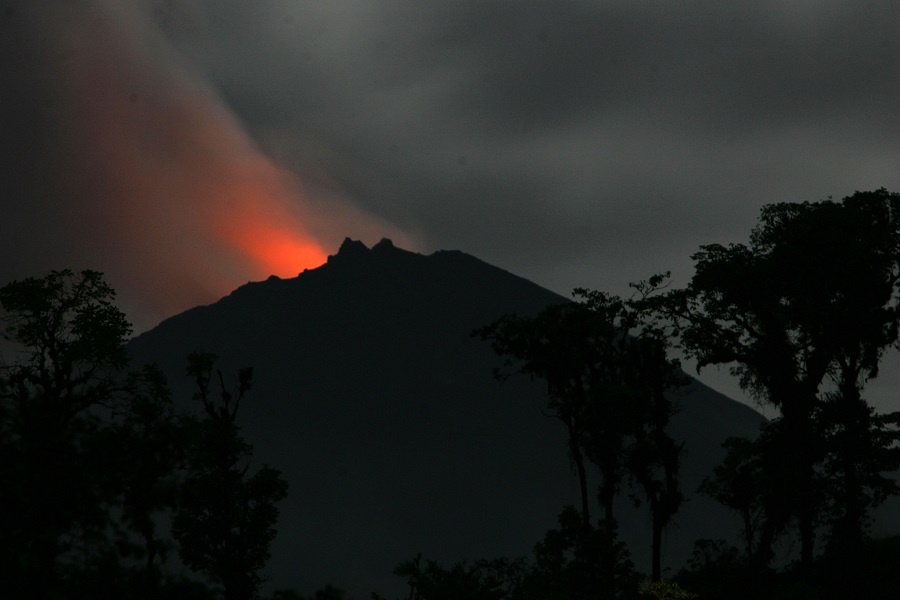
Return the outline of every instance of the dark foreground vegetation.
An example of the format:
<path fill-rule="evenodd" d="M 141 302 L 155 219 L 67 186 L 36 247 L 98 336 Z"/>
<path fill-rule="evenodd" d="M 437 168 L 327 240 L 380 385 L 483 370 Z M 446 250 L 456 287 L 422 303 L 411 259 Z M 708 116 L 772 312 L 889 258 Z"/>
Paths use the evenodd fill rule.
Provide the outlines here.
<path fill-rule="evenodd" d="M 216 356 L 200 352 L 189 356 L 185 373 L 197 381 L 195 397 L 203 416 L 176 414 L 166 380 L 154 366 L 128 371 L 125 343 L 131 327 L 113 303 L 114 293 L 97 272 L 59 271 L 42 278 L 13 282 L 0 289 L 6 339 L 18 344 L 18 353 L 0 369 L 0 594 L 5 598 L 208 598 L 247 599 L 256 597 L 278 515 L 276 504 L 288 490 L 278 471 L 265 466 L 251 470 L 252 449 L 242 438 L 236 420 L 239 406 L 252 385 L 252 370 L 240 370 L 233 385 L 215 366 Z M 167 572 L 161 567 L 174 549 L 189 572 Z M 171 527 L 159 527 L 164 515 Z"/>
<path fill-rule="evenodd" d="M 671 289 L 665 274 L 634 285 L 635 295 L 627 299 L 584 289 L 575 290 L 575 302 L 549 307 L 534 316 L 505 316 L 475 332 L 502 357 L 497 378 L 526 375 L 546 387 L 546 412 L 561 424 L 580 492 L 579 506 L 561 508 L 557 527 L 547 532 L 528 558 L 480 558 L 445 566 L 418 556 L 398 566 L 395 573 L 409 584 L 409 600 L 566 600 L 628 598 L 895 598 L 900 592 L 900 538 L 871 540 L 868 533 L 872 510 L 899 491 L 893 475 L 900 467 L 900 413 L 879 414 L 865 398 L 866 384 L 877 376 L 884 353 L 897 349 L 900 326 L 900 195 L 877 189 L 836 201 L 765 206 L 747 244 L 703 245 L 695 256 L 696 271 L 685 289 Z M 256 465 L 238 424 L 239 409 L 252 389 L 252 370 L 223 375 L 209 352 L 188 355 L 185 373 L 195 382 L 194 413 L 177 412 L 166 380 L 155 366 L 129 366 L 124 346 L 131 330 L 100 273 L 62 271 L 11 283 L 0 289 L 5 335 L 18 349 L 0 361 L 0 596 L 12 598 L 257 598 L 287 485 L 275 468 Z M 697 490 L 682 490 L 679 469 L 684 448 L 667 433 L 685 377 L 670 352 L 675 347 L 699 365 L 727 365 L 756 400 L 778 411 L 754 439 L 732 438 L 725 442 L 726 457 Z M 736 548 L 721 540 L 697 540 L 691 564 L 665 581 L 660 546 L 687 496 L 700 491 L 734 511 L 741 542 Z M 617 534 L 616 499 L 624 494 L 648 514 L 651 564 L 636 566 Z M 346 594 L 331 586 L 306 597 L 293 590 L 275 591 L 272 600 L 340 600 Z"/>

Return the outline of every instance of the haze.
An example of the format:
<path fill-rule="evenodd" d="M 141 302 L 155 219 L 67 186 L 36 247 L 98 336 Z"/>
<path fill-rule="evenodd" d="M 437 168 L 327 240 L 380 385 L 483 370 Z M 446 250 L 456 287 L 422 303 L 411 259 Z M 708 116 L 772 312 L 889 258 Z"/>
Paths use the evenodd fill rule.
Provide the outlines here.
<path fill-rule="evenodd" d="M 176 312 L 213 301 L 246 281 L 315 268 L 348 236 L 373 243 L 384 236 L 419 252 L 456 247 L 564 294 L 577 285 L 626 295 L 628 282 L 671 269 L 679 283 L 690 277 L 690 255 L 703 243 L 744 241 L 763 203 L 839 198 L 859 189 L 900 189 L 900 77 L 899 7 L 893 2 L 763 2 L 740 8 L 704 1 L 665 6 L 646 2 L 447 3 L 154 0 L 3 0 L 0 4 L 0 188 L 4 211 L 0 276 L 3 282 L 64 267 L 100 269 L 120 292 L 121 303 L 141 331 Z M 885 368 L 874 390 L 886 408 L 900 408 L 894 396 L 899 369 Z"/>

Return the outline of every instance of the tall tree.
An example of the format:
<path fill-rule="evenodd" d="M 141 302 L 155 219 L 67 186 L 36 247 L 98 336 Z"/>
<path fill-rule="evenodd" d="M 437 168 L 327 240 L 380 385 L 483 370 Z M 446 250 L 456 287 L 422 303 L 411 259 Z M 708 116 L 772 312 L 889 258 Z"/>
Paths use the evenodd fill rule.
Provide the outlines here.
<path fill-rule="evenodd" d="M 767 517 L 762 525 L 757 555 L 759 565 L 767 563 L 773 538 L 793 520 L 797 523 L 801 544 L 801 563 L 808 567 L 813 560 L 815 526 L 824 509 L 821 481 L 816 466 L 823 462 L 828 451 L 818 418 L 822 404 L 837 402 L 849 405 L 860 404 L 857 391 L 867 378 L 875 377 L 881 356 L 897 339 L 900 226 L 900 196 L 883 190 L 859 192 L 839 203 L 830 200 L 814 203 L 768 205 L 762 211 L 759 225 L 752 231 L 749 244 L 706 245 L 694 257 L 697 269 L 688 287 L 661 296 L 658 307 L 674 318 L 687 354 L 697 360 L 698 369 L 711 364 L 731 364 L 743 387 L 781 412 L 762 451 L 766 463 L 774 469 L 764 502 Z M 863 422 L 867 411 L 850 409 L 838 413 L 850 421 L 841 424 L 841 430 L 855 429 Z M 825 396 L 823 387 L 829 380 L 835 383 L 838 393 Z M 849 496 L 845 496 L 845 509 L 854 512 Z M 858 482 L 849 486 L 858 491 Z"/>
<path fill-rule="evenodd" d="M 183 418 L 176 415 L 169 387 L 164 375 L 155 365 L 148 365 L 141 370 L 130 374 L 126 382 L 127 396 L 112 414 L 114 426 L 111 431 L 113 444 L 120 459 L 114 473 L 120 485 L 120 513 L 117 552 L 120 556 L 129 554 L 139 561 L 134 585 L 140 598 L 159 598 L 162 579 L 161 565 L 171 547 L 171 539 L 158 528 L 158 517 L 164 513 L 170 514 L 176 504 L 180 469 L 185 461 L 188 442 Z"/>
<path fill-rule="evenodd" d="M 4 489 L 0 509 L 0 571 L 12 589 L 21 589 L 24 597 L 45 597 L 60 589 L 61 560 L 83 547 L 79 542 L 99 537 L 108 524 L 108 513 L 103 509 L 115 495 L 103 450 L 96 447 L 97 433 L 103 426 L 97 411 L 115 400 L 120 372 L 126 366 L 125 342 L 131 330 L 122 312 L 113 305 L 114 291 L 97 271 L 53 271 L 47 277 L 17 280 L 0 288 L 0 303 L 3 307 L 4 337 L 18 346 L 16 358 L 0 367 L 0 474 Z"/>
<path fill-rule="evenodd" d="M 664 393 L 682 382 L 679 364 L 666 357 L 667 340 L 661 328 L 642 318 L 644 313 L 638 302 L 629 302 L 601 292 L 576 289 L 580 302 L 551 306 L 532 318 L 507 316 L 475 333 L 490 341 L 495 351 L 506 358 L 500 378 L 519 372 L 547 382 L 548 410 L 566 426 L 570 456 L 578 472 L 581 494 L 583 527 L 591 528 L 590 512 L 584 458 L 596 465 L 600 474 L 598 498 L 602 512 L 603 537 L 614 544 L 616 527 L 613 502 L 629 476 L 651 508 L 653 523 L 653 573 L 658 579 L 661 533 L 682 502 L 677 477 L 680 449 L 665 432 L 673 407 Z M 613 585 L 615 565 L 607 562 L 601 565 L 606 585 Z M 606 552 L 604 557 L 614 557 L 616 553 Z"/>
<path fill-rule="evenodd" d="M 877 376 L 882 355 L 897 342 L 900 323 L 900 196 L 883 190 L 859 192 L 839 203 L 835 202 L 772 205 L 763 209 L 761 226 L 753 242 L 796 271 L 788 289 L 795 318 L 828 353 L 830 364 L 813 417 L 823 444 L 826 510 L 830 530 L 829 547 L 847 561 L 860 554 L 868 511 L 897 489 L 883 474 L 900 466 L 893 440 L 897 439 L 896 427 L 900 414 L 877 415 L 862 397 L 866 382 Z"/>
<path fill-rule="evenodd" d="M 758 445 L 755 441 L 744 438 L 730 437 L 722 444 L 726 451 L 725 459 L 721 464 L 715 467 L 712 474 L 704 479 L 699 490 L 740 515 L 743 527 L 742 534 L 745 558 L 748 563 L 756 553 L 756 541 L 761 521 L 764 517 L 760 500 L 763 496 L 764 474 L 761 468 Z"/>
<path fill-rule="evenodd" d="M 240 369 L 236 385 L 232 392 L 220 371 L 215 369 L 216 356 L 208 353 L 190 354 L 187 373 L 196 380 L 197 388 L 194 398 L 202 404 L 206 418 L 197 422 L 187 476 L 183 484 L 181 501 L 173 521 L 173 534 L 179 546 L 179 553 L 183 561 L 193 569 L 207 574 L 223 586 L 225 600 L 250 600 L 257 597 L 259 585 L 263 580 L 260 572 L 270 557 L 269 546 L 276 533 L 274 527 L 279 513 L 276 503 L 287 496 L 287 485 L 277 470 L 264 466 L 250 475 L 252 448 L 241 436 L 236 420 L 239 406 L 252 385 L 252 369 Z M 213 375 L 218 379 L 219 394 L 213 394 Z"/>
<path fill-rule="evenodd" d="M 495 375 L 502 380 L 519 373 L 543 380 L 547 387 L 547 411 L 566 427 L 569 457 L 577 473 L 580 492 L 582 521 L 588 527 L 592 521 L 583 446 L 586 425 L 586 400 L 591 380 L 597 380 L 592 371 L 601 361 L 601 348 L 593 340 L 609 339 L 616 336 L 611 324 L 601 319 L 581 303 L 568 303 L 547 307 L 537 315 L 529 318 L 507 315 L 473 333 L 489 341 L 496 353 L 504 357 L 503 368 L 495 370 Z M 612 489 L 617 489 L 619 478 L 615 465 L 610 465 L 604 476 L 604 485 Z M 611 445 L 618 451 L 618 442 L 610 441 Z"/>
<path fill-rule="evenodd" d="M 654 582 L 661 579 L 662 534 L 684 501 L 679 479 L 680 463 L 683 444 L 676 443 L 667 432 L 668 426 L 675 409 L 669 395 L 688 382 L 677 360 L 668 358 L 669 338 L 665 328 L 659 325 L 644 304 L 644 298 L 653 292 L 660 280 L 653 280 L 644 285 L 636 285 L 638 296 L 628 302 L 595 290 L 576 289 L 575 294 L 582 299 L 589 309 L 614 325 L 618 333 L 607 348 L 599 389 L 604 391 L 590 396 L 589 423 L 585 436 L 588 455 L 593 462 L 618 461 L 618 470 L 628 477 L 632 491 L 631 496 L 637 505 L 647 502 L 651 515 L 651 576 Z M 601 485 L 600 494 L 610 519 L 615 490 L 604 489 Z M 610 448 L 597 452 L 598 446 L 603 449 L 610 432 L 617 430 L 613 435 L 620 445 L 617 452 Z"/>

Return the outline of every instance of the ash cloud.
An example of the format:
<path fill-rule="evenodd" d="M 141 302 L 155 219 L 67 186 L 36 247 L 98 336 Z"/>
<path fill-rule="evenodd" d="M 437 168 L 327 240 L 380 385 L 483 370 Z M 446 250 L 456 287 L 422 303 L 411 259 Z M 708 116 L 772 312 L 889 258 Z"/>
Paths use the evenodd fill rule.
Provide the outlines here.
<path fill-rule="evenodd" d="M 253 239 L 237 250 L 210 227 L 226 199 L 197 201 L 258 181 L 276 197 L 266 223 L 292 221 L 325 252 L 334 252 L 345 235 L 371 244 L 384 235 L 418 251 L 457 247 L 564 294 L 579 285 L 627 295 L 627 283 L 667 269 L 683 282 L 691 273 L 690 255 L 703 243 L 745 241 L 763 203 L 837 198 L 877 187 L 900 190 L 900 77 L 900 6 L 883 2 L 765 2 L 740 7 L 704 0 L 667 5 L 651 2 L 415 2 L 184 0 L 81 2 L 7 0 L 0 5 L 0 76 L 15 85 L 2 87 L 2 188 L 12 229 L 4 234 L 0 273 L 6 279 L 77 261 L 105 269 L 124 296 L 148 301 L 140 310 L 157 314 L 211 299 L 264 270 L 252 257 Z M 120 69 L 107 95 L 73 98 L 69 80 L 73 64 L 91 74 L 99 60 Z M 153 161 L 159 172 L 142 180 L 137 207 L 125 212 L 115 197 L 136 181 L 118 174 L 109 155 L 130 161 L 134 169 Z M 100 154 L 84 123 L 91 105 L 118 117 L 107 122 L 112 149 Z M 189 138 L 180 121 L 217 131 L 224 123 L 232 138 Z M 95 20 L 103 8 L 112 32 L 101 33 Z M 239 194 L 231 204 L 253 206 Z M 81 34 L 88 49 L 70 43 Z M 96 58 L 83 61 L 92 44 Z"/>
<path fill-rule="evenodd" d="M 568 274 L 572 262 L 586 263 L 576 274 L 580 282 L 600 286 L 611 280 L 620 293 L 628 280 L 645 276 L 631 265 L 669 264 L 668 268 L 689 269 L 689 256 L 701 243 L 745 238 L 763 203 L 847 196 L 857 189 L 896 188 L 900 178 L 890 164 L 900 149 L 900 125 L 895 107 L 900 94 L 900 47 L 890 25 L 899 19 L 898 8 L 880 3 L 765 3 L 749 8 L 724 7 L 715 2 L 691 2 L 669 7 L 647 2 L 500 3 L 466 2 L 427 4 L 396 1 L 365 7 L 356 2 L 302 3 L 278 1 L 251 10 L 233 2 L 218 6 L 203 37 L 171 33 L 173 42 L 203 63 L 225 98 L 264 146 L 269 135 L 318 141 L 321 153 L 305 148 L 297 162 L 315 162 L 370 210 L 421 231 L 428 247 L 461 247 L 564 292 L 577 283 Z"/>
<path fill-rule="evenodd" d="M 119 292 L 129 315 L 141 328 L 194 305 L 213 301 L 249 279 L 262 279 L 270 274 L 289 276 L 323 263 L 330 248 L 346 235 L 393 235 L 406 241 L 406 236 L 388 223 L 360 210 L 336 188 L 318 184 L 315 200 L 300 179 L 264 154 L 200 72 L 193 70 L 164 39 L 142 6 L 126 2 L 49 3 L 37 5 L 11 3 L 3 16 L 4 80 L 15 84 L 3 94 L 5 221 L 14 225 L 5 239 L 1 271 L 4 280 L 43 273 L 54 267 L 102 269 Z"/>

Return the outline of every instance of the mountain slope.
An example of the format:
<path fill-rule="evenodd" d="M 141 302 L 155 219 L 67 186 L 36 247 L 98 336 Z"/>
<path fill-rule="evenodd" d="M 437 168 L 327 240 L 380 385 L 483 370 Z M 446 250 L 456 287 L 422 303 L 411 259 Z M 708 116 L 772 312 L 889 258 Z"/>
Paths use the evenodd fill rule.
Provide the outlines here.
<path fill-rule="evenodd" d="M 419 553 L 444 561 L 529 553 L 565 504 L 577 504 L 577 485 L 568 464 L 562 427 L 540 411 L 545 401 L 541 385 L 519 378 L 500 386 L 491 374 L 501 360 L 470 332 L 506 313 L 530 314 L 565 298 L 461 252 L 442 251 L 425 256 L 398 249 L 385 239 L 371 249 L 348 239 L 326 265 L 286 280 L 275 278 L 243 286 L 213 305 L 193 309 L 168 320 L 130 342 L 137 362 L 157 362 L 166 371 L 179 398 L 190 398 L 190 383 L 184 375 L 185 356 L 196 349 L 216 352 L 226 373 L 243 366 L 254 366 L 257 383 L 239 418 L 260 460 L 282 470 L 291 487 L 284 503 L 269 570 L 273 587 L 295 587 L 305 593 L 331 582 L 363 599 L 371 591 L 400 593 L 401 580 L 391 574 L 395 565 Z M 667 541 L 664 564 L 679 568 L 697 537 L 734 537 L 738 523 L 718 505 L 692 492 L 721 456 L 720 442 L 730 435 L 755 435 L 762 416 L 698 383 L 677 400 L 682 408 L 672 424 L 673 436 L 687 441 L 684 487 L 690 497 Z M 648 568 L 649 534 L 644 513 L 623 507 L 624 532 L 639 568 Z"/>

